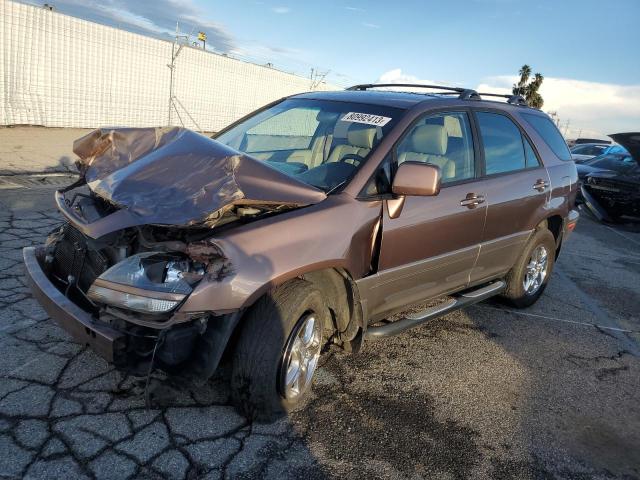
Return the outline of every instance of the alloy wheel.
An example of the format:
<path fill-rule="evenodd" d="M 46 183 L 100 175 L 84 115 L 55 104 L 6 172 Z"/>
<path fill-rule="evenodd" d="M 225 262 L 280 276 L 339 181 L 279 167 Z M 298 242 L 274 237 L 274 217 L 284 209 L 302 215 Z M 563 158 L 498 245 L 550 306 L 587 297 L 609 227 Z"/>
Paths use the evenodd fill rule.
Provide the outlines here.
<path fill-rule="evenodd" d="M 307 313 L 298 321 L 291 334 L 285 350 L 280 368 L 281 372 L 281 394 L 288 400 L 294 400 L 304 394 L 310 387 L 320 356 L 322 344 L 322 325 L 313 313 Z"/>
<path fill-rule="evenodd" d="M 533 251 L 525 270 L 525 274 L 523 280 L 523 287 L 526 294 L 531 295 L 535 294 L 540 288 L 544 282 L 547 275 L 548 263 L 548 253 L 546 248 L 542 245 L 538 245 Z"/>

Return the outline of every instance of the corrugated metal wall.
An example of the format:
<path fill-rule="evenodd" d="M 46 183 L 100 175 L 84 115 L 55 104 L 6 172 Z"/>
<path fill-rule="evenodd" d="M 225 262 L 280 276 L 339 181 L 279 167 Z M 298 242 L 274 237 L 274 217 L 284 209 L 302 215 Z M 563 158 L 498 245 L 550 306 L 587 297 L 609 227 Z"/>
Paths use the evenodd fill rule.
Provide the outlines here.
<path fill-rule="evenodd" d="M 131 126 L 136 127 L 167 125 L 168 119 L 170 70 L 167 66 L 171 59 L 171 43 L 71 17 L 41 8 L 5 0 L 0 1 L 0 125 L 25 124 L 59 127 Z M 185 46 L 176 61 L 174 94 L 203 130 L 215 131 L 253 110 L 273 100 L 310 89 L 310 80 L 273 69 L 206 52 Z M 196 128 L 179 105 L 180 116 L 186 127 Z M 174 110 L 172 124 L 181 125 L 180 119 Z M 332 89 L 323 84 L 320 89 Z"/>

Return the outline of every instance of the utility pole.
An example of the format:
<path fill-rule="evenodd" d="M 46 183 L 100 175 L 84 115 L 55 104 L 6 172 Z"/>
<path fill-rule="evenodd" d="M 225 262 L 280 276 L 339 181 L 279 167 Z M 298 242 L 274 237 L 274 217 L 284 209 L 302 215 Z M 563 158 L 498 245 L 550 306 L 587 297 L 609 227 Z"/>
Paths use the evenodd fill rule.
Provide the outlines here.
<path fill-rule="evenodd" d="M 312 68 L 311 70 L 311 74 L 310 78 L 311 82 L 310 89 L 314 90 L 323 82 L 326 77 L 330 72 L 330 70 L 324 71 L 326 72 L 321 72 Z"/>
<path fill-rule="evenodd" d="M 176 28 L 175 39 L 172 45 L 171 62 L 167 65 L 170 70 L 169 100 L 168 109 L 168 125 L 171 126 L 172 124 L 172 113 L 174 106 L 174 80 L 175 62 L 183 47 L 183 45 L 178 45 L 179 39 L 185 36 L 181 36 L 179 30 L 179 24 L 180 23 L 176 22 Z"/>
<path fill-rule="evenodd" d="M 566 139 L 566 137 L 570 123 L 570 119 L 567 119 L 565 126 L 564 132 L 564 136 Z"/>
<path fill-rule="evenodd" d="M 172 46 L 171 59 L 171 63 L 167 64 L 170 70 L 169 100 L 168 107 L 168 126 L 172 126 L 172 113 L 174 109 L 181 123 L 184 128 L 184 123 L 178 109 L 178 104 L 200 132 L 202 130 L 198 124 L 177 97 L 174 92 L 175 83 L 174 80 L 174 74 L 176 66 L 176 61 L 185 43 L 188 44 L 190 35 L 180 34 L 178 21 L 176 23 L 176 29 L 175 40 Z M 184 43 L 179 43 L 180 39 L 184 39 Z"/>

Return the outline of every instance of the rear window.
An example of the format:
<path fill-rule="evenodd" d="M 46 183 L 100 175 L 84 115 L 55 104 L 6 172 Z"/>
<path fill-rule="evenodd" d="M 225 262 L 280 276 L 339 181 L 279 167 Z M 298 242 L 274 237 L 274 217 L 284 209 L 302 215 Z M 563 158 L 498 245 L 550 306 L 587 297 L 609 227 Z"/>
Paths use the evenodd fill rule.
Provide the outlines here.
<path fill-rule="evenodd" d="M 568 161 L 572 159 L 571 154 L 564 139 L 555 125 L 548 117 L 533 114 L 523 113 L 523 117 L 527 120 L 558 158 L 565 161 Z"/>

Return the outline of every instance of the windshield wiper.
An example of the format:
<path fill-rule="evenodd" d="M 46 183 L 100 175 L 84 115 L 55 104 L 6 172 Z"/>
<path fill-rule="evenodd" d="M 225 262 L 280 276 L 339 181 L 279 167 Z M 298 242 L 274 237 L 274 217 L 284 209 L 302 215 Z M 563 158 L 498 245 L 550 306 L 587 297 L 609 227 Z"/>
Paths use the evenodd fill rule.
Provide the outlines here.
<path fill-rule="evenodd" d="M 349 179 L 346 179 L 344 180 L 325 192 L 327 196 L 328 195 L 329 195 L 343 186 L 347 183 Z"/>

